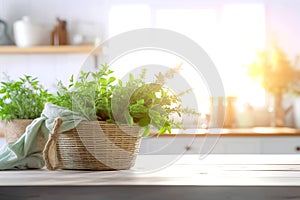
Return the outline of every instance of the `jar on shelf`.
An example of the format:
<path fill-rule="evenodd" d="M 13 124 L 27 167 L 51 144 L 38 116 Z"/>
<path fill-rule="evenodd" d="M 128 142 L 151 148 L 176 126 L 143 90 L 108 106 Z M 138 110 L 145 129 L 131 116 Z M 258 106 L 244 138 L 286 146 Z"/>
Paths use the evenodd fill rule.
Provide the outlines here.
<path fill-rule="evenodd" d="M 58 17 L 56 20 L 56 24 L 53 31 L 52 32 L 51 37 L 52 45 L 58 46 L 59 45 L 67 45 L 68 43 L 68 35 L 66 25 L 67 27 L 67 22 L 64 20 L 60 20 Z"/>

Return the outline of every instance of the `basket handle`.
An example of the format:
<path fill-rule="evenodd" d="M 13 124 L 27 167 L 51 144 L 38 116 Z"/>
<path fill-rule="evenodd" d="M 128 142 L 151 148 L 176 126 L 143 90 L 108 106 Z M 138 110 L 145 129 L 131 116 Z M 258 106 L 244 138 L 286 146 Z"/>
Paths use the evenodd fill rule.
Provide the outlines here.
<path fill-rule="evenodd" d="M 54 121 L 53 129 L 46 144 L 43 152 L 43 156 L 45 161 L 46 168 L 49 170 L 55 170 L 59 168 L 59 161 L 57 155 L 56 147 L 58 134 L 62 124 L 62 119 L 60 118 L 56 118 Z"/>

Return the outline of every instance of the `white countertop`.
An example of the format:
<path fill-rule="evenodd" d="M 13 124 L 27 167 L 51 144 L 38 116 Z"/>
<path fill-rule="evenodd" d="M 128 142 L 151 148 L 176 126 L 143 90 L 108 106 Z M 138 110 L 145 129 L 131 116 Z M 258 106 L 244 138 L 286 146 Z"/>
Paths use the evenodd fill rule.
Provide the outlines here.
<path fill-rule="evenodd" d="M 243 186 L 300 186 L 300 159 L 299 155 L 210 155 L 204 159 L 200 159 L 198 155 L 186 155 L 182 156 L 170 155 L 139 155 L 137 159 L 136 164 L 131 170 L 117 171 L 82 171 L 70 170 L 48 171 L 44 169 L 40 170 L 0 171 L 0 186 L 11 185 L 11 186 L 22 185 L 30 186 L 53 185 L 94 185 L 103 186 L 126 185 L 171 185 L 216 186 L 232 186 L 236 185 Z"/>
<path fill-rule="evenodd" d="M 226 199 L 260 200 L 271 199 L 284 199 L 282 200 L 300 199 L 300 159 L 299 155 L 212 155 L 200 160 L 198 155 L 186 155 L 182 157 L 172 157 L 172 155 L 139 155 L 137 159 L 136 164 L 131 170 L 117 171 L 87 171 L 65 170 L 56 171 L 38 170 L 0 171 L 0 200 L 7 200 L 15 199 L 20 200 L 28 199 L 43 200 L 61 199 L 68 200 L 95 199 L 93 200 L 104 199 L 125 200 L 123 199 L 138 200 L 143 199 L 147 200 L 184 199 L 195 200 L 204 199 L 215 200 Z"/>

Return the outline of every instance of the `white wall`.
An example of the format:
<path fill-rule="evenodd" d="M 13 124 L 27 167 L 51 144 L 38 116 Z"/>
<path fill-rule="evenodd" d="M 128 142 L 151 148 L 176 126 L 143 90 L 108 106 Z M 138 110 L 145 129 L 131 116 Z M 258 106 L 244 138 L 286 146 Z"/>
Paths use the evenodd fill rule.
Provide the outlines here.
<path fill-rule="evenodd" d="M 291 60 L 294 59 L 295 55 L 300 55 L 300 38 L 299 40 L 300 30 L 299 22 L 300 18 L 300 0 L 267 0 L 267 23 L 268 37 L 271 41 L 274 39 L 278 41 L 284 50 L 288 53 Z"/>
<path fill-rule="evenodd" d="M 181 1 L 167 0 L 163 1 L 145 0 L 128 0 L 124 1 L 118 0 L 66 0 L 62 1 L 56 0 L 44 0 L 40 1 L 34 0 L 0 0 L 0 18 L 8 22 L 11 30 L 13 22 L 21 18 L 22 16 L 27 15 L 46 25 L 51 29 L 55 22 L 55 18 L 59 17 L 67 20 L 68 24 L 69 32 L 71 38 L 76 33 L 82 33 L 81 25 L 94 25 L 95 35 L 100 35 L 104 39 L 108 37 L 108 14 L 111 6 L 120 3 L 124 4 L 137 3 L 146 3 L 155 8 L 165 8 L 174 7 L 180 8 L 184 7 L 189 8 L 204 7 L 208 5 L 220 6 L 223 3 L 241 3 L 254 2 L 253 0 L 207 0 L 199 1 L 195 0 Z M 38 76 L 40 80 L 45 86 L 53 91 L 53 85 L 57 79 L 67 80 L 71 74 L 77 74 L 87 56 L 83 54 L 74 54 L 70 55 L 0 55 L 0 72 L 5 72 L 13 78 L 17 78 L 23 74 Z M 300 1 L 296 0 L 254 0 L 257 2 L 267 2 L 267 33 L 269 38 L 274 35 L 278 36 L 280 42 L 285 50 L 289 52 L 291 57 L 300 52 L 300 41 L 298 38 L 300 34 L 300 30 L 298 23 L 300 16 Z"/>
<path fill-rule="evenodd" d="M 31 0 L 0 0 L 0 18 L 6 21 L 9 25 L 10 32 L 12 35 L 12 24 L 23 16 L 29 16 L 36 21 L 46 26 L 49 30 L 53 29 L 54 24 L 57 17 L 67 20 L 67 24 L 70 42 L 74 34 L 84 34 L 87 29 L 94 31 L 91 35 L 105 37 L 105 33 L 106 25 L 103 24 L 107 22 L 106 15 L 107 17 L 106 1 L 98 0 L 89 0 L 85 1 L 81 0 L 67 0 L 63 1 L 55 0 L 45 0 L 41 1 Z M 2 72 L 7 73 L 11 78 L 16 79 L 24 74 L 31 75 L 39 78 L 42 84 L 51 91 L 55 91 L 54 86 L 57 82 L 59 80 L 67 81 L 71 74 L 77 74 L 88 56 L 87 54 L 81 54 L 31 55 L 6 55 L 0 54 L 0 81 L 3 77 Z M 94 63 L 88 63 L 88 65 L 92 65 Z"/>

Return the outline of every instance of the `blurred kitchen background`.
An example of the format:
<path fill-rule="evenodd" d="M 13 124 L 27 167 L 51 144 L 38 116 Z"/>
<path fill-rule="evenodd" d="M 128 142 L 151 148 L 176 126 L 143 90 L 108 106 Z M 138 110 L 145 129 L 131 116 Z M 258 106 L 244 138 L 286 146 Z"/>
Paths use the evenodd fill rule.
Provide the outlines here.
<path fill-rule="evenodd" d="M 257 53 L 267 48 L 272 48 L 276 43 L 284 60 L 283 68 L 291 66 L 296 70 L 300 67 L 297 61 L 297 57 L 300 53 L 300 28 L 298 24 L 300 17 L 300 1 L 296 0 L 191 0 L 182 1 L 166 0 L 161 1 L 149 0 L 67 0 L 63 1 L 53 0 L 22 0 L 0 0 L 0 19 L 7 24 L 6 28 L 2 22 L 0 37 L 1 45 L 0 50 L 8 43 L 5 31 L 18 47 L 25 48 L 32 46 L 46 46 L 51 45 L 51 38 L 58 19 L 65 23 L 67 35 L 67 45 L 74 46 L 94 46 L 115 35 L 123 32 L 139 28 L 162 28 L 172 30 L 185 35 L 196 42 L 204 49 L 214 62 L 222 78 L 227 98 L 212 101 L 204 81 L 193 78 L 191 85 L 197 85 L 198 89 L 204 91 L 203 98 L 199 98 L 200 111 L 205 114 L 210 114 L 212 105 L 227 109 L 227 122 L 226 127 L 233 128 L 261 126 L 278 126 L 271 123 L 274 110 L 273 95 L 262 86 L 260 81 L 255 81 L 249 74 L 249 67 L 257 58 Z M 90 51 L 78 53 L 29 53 L 8 51 L 4 49 L 0 54 L 0 70 L 14 79 L 26 74 L 38 77 L 40 81 L 49 91 L 54 92 L 57 80 L 67 81 L 72 74 L 77 74 L 84 64 L 91 66 L 96 63 L 92 60 L 86 60 Z M 300 115 L 300 110 L 296 110 L 298 104 L 297 89 L 282 92 L 282 114 L 284 121 L 279 126 L 297 127 L 297 111 Z M 173 67 L 182 60 L 171 58 L 166 63 L 166 57 L 156 54 L 155 62 Z M 17 23 L 33 23 L 39 30 L 31 30 L 25 33 L 23 29 L 17 27 Z M 136 56 L 134 61 L 138 66 L 139 60 L 143 60 L 143 56 Z M 128 71 L 125 66 L 117 70 Z M 28 36 L 31 32 L 35 37 Z M 275 82 L 281 81 L 276 79 Z"/>

